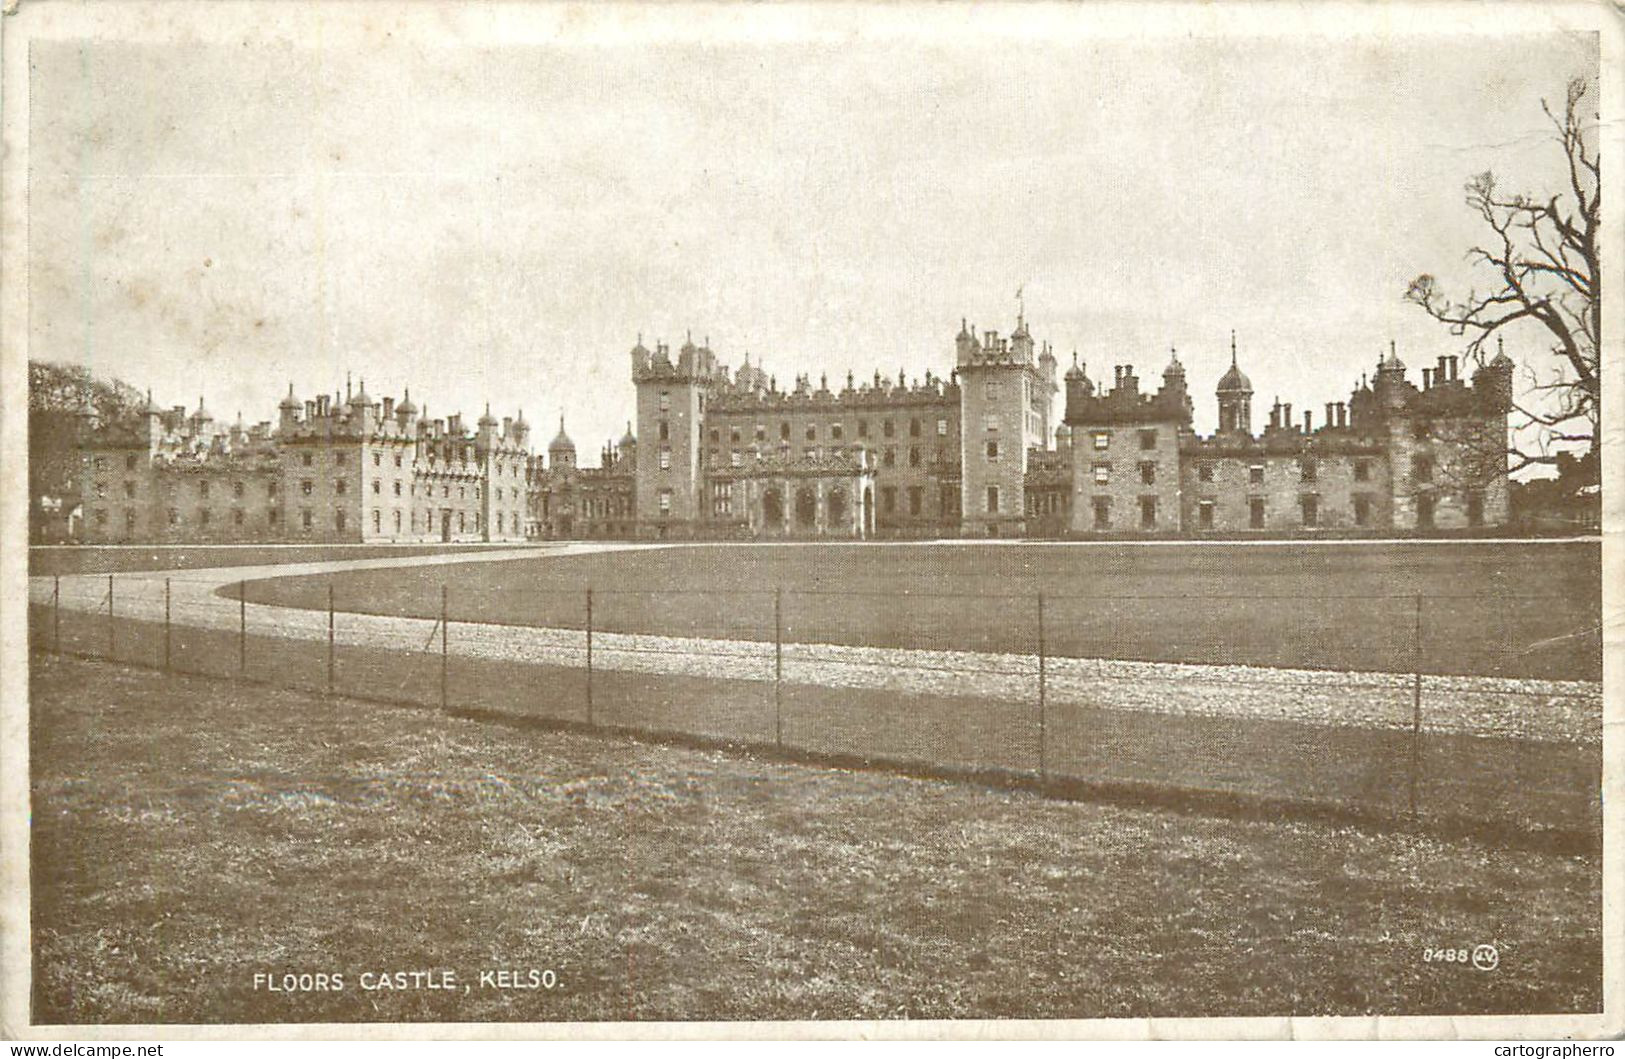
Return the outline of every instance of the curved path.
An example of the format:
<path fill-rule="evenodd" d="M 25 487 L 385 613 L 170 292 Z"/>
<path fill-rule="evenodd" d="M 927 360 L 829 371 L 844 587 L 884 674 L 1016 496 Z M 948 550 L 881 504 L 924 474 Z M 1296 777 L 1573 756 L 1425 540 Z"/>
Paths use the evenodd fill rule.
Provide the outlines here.
<path fill-rule="evenodd" d="M 1239 666 L 1134 662 L 1104 659 L 1050 658 L 1044 663 L 1047 706 L 1283 720 L 1334 727 L 1407 728 L 1412 724 L 1414 678 L 1411 674 L 1303 670 Z M 1039 664 L 1037 656 L 786 643 L 781 666 L 785 682 L 1036 702 Z M 680 545 L 603 542 L 475 552 L 113 574 L 117 618 L 162 622 L 165 581 L 171 582 L 170 619 L 177 626 L 237 631 L 240 603 L 220 590 L 239 581 L 384 568 L 412 568 Z M 1423 679 L 1423 730 L 1592 744 L 1601 740 L 1602 689 L 1596 682 L 1429 676 Z M 593 666 L 598 669 L 772 682 L 776 673 L 773 643 L 599 632 L 593 636 Z M 578 630 L 453 622 L 448 649 L 459 656 L 570 667 L 585 666 L 585 634 Z M 334 638 L 342 646 L 419 650 L 438 633 L 437 623 L 426 619 L 341 612 Z M 249 635 L 324 641 L 328 635 L 327 612 L 249 602 L 243 615 Z M 105 613 L 109 574 L 62 575 L 60 605 L 69 611 Z M 30 602 L 50 605 L 53 577 L 30 578 Z"/>

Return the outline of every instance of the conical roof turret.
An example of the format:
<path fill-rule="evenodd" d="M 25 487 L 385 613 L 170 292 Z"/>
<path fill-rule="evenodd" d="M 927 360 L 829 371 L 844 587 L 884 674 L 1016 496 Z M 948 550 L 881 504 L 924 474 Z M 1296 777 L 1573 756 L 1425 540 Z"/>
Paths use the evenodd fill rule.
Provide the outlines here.
<path fill-rule="evenodd" d="M 1220 379 L 1216 389 L 1221 392 L 1244 392 L 1249 394 L 1253 392 L 1250 381 L 1246 375 L 1240 371 L 1238 364 L 1234 332 L 1231 333 L 1231 342 L 1232 362 L 1230 367 Z"/>
<path fill-rule="evenodd" d="M 561 414 L 558 435 L 549 443 L 549 452 L 557 450 L 561 451 L 566 450 L 575 452 L 575 445 L 566 433 L 564 419 Z"/>

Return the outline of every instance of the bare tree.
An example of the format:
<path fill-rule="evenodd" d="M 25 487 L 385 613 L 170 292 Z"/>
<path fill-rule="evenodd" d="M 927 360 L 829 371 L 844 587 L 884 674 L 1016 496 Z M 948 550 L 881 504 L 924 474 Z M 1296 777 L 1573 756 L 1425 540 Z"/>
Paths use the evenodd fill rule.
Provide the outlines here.
<path fill-rule="evenodd" d="M 1600 424 L 1600 361 L 1601 307 L 1599 254 L 1600 178 L 1598 159 L 1586 140 L 1596 130 L 1597 112 L 1587 100 L 1592 88 L 1584 78 L 1569 82 L 1561 118 L 1543 100 L 1542 107 L 1556 129 L 1567 162 L 1568 188 L 1544 199 L 1534 195 L 1501 193 L 1493 172 L 1479 173 L 1465 184 L 1466 201 L 1491 230 L 1493 238 L 1467 252 L 1468 260 L 1494 273 L 1496 286 L 1487 294 L 1472 290 L 1459 302 L 1440 292 L 1434 276 L 1423 274 L 1412 281 L 1404 296 L 1459 336 L 1469 336 L 1465 354 L 1476 364 L 1484 364 L 1487 340 L 1509 325 L 1528 319 L 1542 325 L 1554 340 L 1545 367 L 1527 366 L 1512 408 L 1523 421 L 1514 423 L 1510 471 L 1537 464 L 1556 464 L 1558 451 L 1581 445 L 1593 452 Z"/>

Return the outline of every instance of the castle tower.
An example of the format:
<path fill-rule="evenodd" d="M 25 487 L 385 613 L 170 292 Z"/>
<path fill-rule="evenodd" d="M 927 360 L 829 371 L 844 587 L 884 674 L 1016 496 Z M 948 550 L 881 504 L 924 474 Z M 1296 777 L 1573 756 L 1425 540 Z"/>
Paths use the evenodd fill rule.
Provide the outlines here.
<path fill-rule="evenodd" d="M 1007 340 L 987 331 L 979 345 L 963 324 L 956 342 L 956 370 L 960 385 L 961 411 L 961 532 L 968 536 L 1018 536 L 1025 532 L 1025 479 L 1028 445 L 1047 447 L 1047 426 L 1035 411 L 1036 392 L 1046 386 L 1023 315 L 1018 316 L 1017 329 Z"/>
<path fill-rule="evenodd" d="M 1388 355 L 1384 358 L 1380 358 L 1373 385 L 1373 391 L 1375 395 L 1378 408 L 1386 412 L 1401 408 L 1405 404 L 1406 368 L 1397 356 L 1396 344 L 1391 341 Z"/>
<path fill-rule="evenodd" d="M 492 414 L 489 402 L 487 402 L 483 413 L 477 422 L 477 445 L 483 451 L 490 452 L 495 446 L 497 430 L 500 424 L 499 420 Z M 563 425 L 561 416 L 561 437 L 563 434 Z"/>
<path fill-rule="evenodd" d="M 162 410 L 154 401 L 149 387 L 142 415 L 149 459 L 156 454 L 163 438 Z"/>
<path fill-rule="evenodd" d="M 351 417 L 350 422 L 350 429 L 364 437 L 372 433 L 377 426 L 376 415 L 372 400 L 366 391 L 363 377 L 358 388 L 348 399 L 348 403 Z"/>
<path fill-rule="evenodd" d="M 1216 391 L 1218 404 L 1218 429 L 1220 433 L 1238 433 L 1251 436 L 1250 404 L 1253 393 L 1250 380 L 1238 367 L 1235 334 L 1232 330 L 1231 337 L 1232 362 L 1229 369 L 1219 380 Z"/>
<path fill-rule="evenodd" d="M 402 434 L 409 439 L 415 439 L 417 434 L 418 418 L 419 413 L 415 404 L 411 401 L 409 388 L 404 391 L 403 400 L 395 407 L 395 414 L 398 426 Z"/>
<path fill-rule="evenodd" d="M 573 469 L 576 465 L 576 446 L 566 433 L 564 419 L 561 414 L 558 434 L 550 443 L 548 448 L 549 466 L 555 470 Z"/>
<path fill-rule="evenodd" d="M 684 343 L 676 366 L 672 362 L 668 345 L 657 343 L 653 354 L 640 357 L 636 346 L 633 352 L 633 379 L 636 390 L 636 433 L 641 451 L 635 462 L 635 498 L 638 535 L 657 538 L 690 535 L 701 514 L 702 448 L 705 378 L 697 372 L 697 349 L 690 339 Z"/>
<path fill-rule="evenodd" d="M 279 405 L 279 428 L 284 433 L 290 433 L 298 423 L 301 410 L 303 406 L 301 401 L 295 396 L 292 382 L 290 382 L 287 395 L 283 398 Z"/>

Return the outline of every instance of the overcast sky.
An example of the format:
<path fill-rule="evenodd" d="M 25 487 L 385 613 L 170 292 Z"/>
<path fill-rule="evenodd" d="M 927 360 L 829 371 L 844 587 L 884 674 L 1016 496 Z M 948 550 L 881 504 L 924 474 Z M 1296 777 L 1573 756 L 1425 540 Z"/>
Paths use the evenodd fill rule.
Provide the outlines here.
<path fill-rule="evenodd" d="M 162 404 L 207 402 L 217 416 L 270 419 L 290 379 L 301 396 L 342 387 L 348 369 L 376 396 L 410 390 L 434 414 L 525 411 L 545 445 L 562 411 L 587 463 L 632 413 L 627 351 L 638 335 L 680 344 L 688 327 L 736 367 L 747 350 L 786 385 L 795 373 L 948 372 L 960 318 L 1008 333 L 1022 287 L 1031 328 L 1068 360 L 1075 348 L 1097 380 L 1123 361 L 1154 377 L 1177 345 L 1197 394 L 1197 428 L 1211 430 L 1232 327 L 1255 388 L 1255 427 L 1273 396 L 1308 409 L 1342 398 L 1392 338 L 1414 371 L 1457 343 L 1400 298 L 1409 278 L 1426 270 L 1463 290 L 1465 249 L 1480 235 L 1460 190 L 1470 173 L 1493 167 L 1509 186 L 1557 189 L 1559 155 L 1539 103 L 1597 66 L 1594 37 L 1552 35 L 1348 41 L 1171 38 L 1050 41 L 930 35 L 917 41 L 524 45 L 501 47 L 34 44 L 31 83 L 31 356 L 84 363 L 153 391 Z M 1532 332 L 1508 343 L 1518 357 L 1545 348 Z"/>

